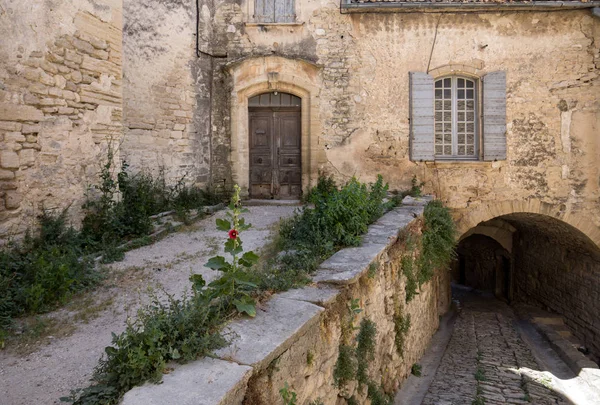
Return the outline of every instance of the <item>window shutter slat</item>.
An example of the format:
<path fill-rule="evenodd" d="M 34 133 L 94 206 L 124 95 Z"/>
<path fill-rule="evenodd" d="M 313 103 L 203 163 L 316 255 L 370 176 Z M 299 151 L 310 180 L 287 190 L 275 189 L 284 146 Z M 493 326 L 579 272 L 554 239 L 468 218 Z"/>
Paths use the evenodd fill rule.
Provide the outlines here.
<path fill-rule="evenodd" d="M 427 161 L 434 160 L 434 80 L 432 76 L 422 72 L 410 72 L 410 115 L 411 123 L 410 148 L 411 160 L 416 161 L 422 160 Z"/>
<path fill-rule="evenodd" d="M 485 161 L 506 160 L 506 75 L 504 71 L 497 71 L 489 73 L 483 77 L 483 155 Z"/>
<path fill-rule="evenodd" d="M 275 15 L 274 6 L 274 0 L 255 0 L 255 21 L 261 23 L 271 23 L 275 22 L 274 19 Z"/>
<path fill-rule="evenodd" d="M 294 8 L 295 4 L 295 0 L 272 0 L 270 1 L 274 1 L 275 13 L 275 22 L 280 23 L 291 23 L 295 21 L 295 10 Z"/>

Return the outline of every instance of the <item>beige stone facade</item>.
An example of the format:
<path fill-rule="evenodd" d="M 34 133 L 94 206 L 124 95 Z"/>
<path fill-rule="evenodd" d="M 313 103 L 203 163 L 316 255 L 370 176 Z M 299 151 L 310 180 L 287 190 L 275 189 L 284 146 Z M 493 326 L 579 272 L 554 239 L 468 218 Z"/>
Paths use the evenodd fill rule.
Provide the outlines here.
<path fill-rule="evenodd" d="M 113 139 L 117 145 L 122 137 L 122 8 L 120 0 L 103 1 L 101 5 L 93 1 L 79 1 L 34 3 L 8 0 L 0 9 L 0 34 L 2 38 L 0 55 L 0 238 L 5 239 L 19 234 L 36 225 L 36 216 L 44 209 L 63 209 L 71 205 L 71 213 L 77 217 L 88 184 L 95 183 L 101 157 L 106 155 L 107 140 Z"/>

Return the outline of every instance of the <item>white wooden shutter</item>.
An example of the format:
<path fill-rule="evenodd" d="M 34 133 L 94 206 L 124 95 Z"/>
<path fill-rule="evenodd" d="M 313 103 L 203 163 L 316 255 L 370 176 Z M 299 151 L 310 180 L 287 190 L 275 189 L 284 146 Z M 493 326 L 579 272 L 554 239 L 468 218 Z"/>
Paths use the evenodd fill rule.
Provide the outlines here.
<path fill-rule="evenodd" d="M 275 22 L 274 17 L 275 19 L 275 4 L 274 0 L 255 0 L 255 13 L 254 11 L 255 22 L 262 23 L 271 23 Z"/>
<path fill-rule="evenodd" d="M 295 0 L 270 0 L 274 1 L 275 13 L 275 22 L 280 23 L 290 23 L 295 22 Z"/>
<path fill-rule="evenodd" d="M 434 80 L 432 76 L 422 72 L 410 72 L 410 122 L 411 126 L 410 133 L 410 156 L 412 161 L 429 161 L 434 160 Z"/>
<path fill-rule="evenodd" d="M 489 73 L 483 77 L 483 157 L 485 161 L 506 160 L 506 75 L 504 71 L 497 71 Z"/>

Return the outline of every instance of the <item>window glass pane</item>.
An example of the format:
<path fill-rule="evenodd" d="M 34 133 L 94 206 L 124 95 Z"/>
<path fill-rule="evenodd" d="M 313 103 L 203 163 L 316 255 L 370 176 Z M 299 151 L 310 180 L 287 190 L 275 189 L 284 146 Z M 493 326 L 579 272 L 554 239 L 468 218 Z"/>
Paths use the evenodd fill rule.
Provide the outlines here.
<path fill-rule="evenodd" d="M 465 155 L 465 146 L 459 145 L 458 148 L 458 155 Z"/>
<path fill-rule="evenodd" d="M 438 122 L 436 122 L 435 125 L 435 129 L 436 133 L 438 132 L 442 132 L 443 130 L 443 124 Z"/>
<path fill-rule="evenodd" d="M 469 88 L 474 88 L 474 82 L 470 80 L 467 80 L 466 83 L 466 87 Z"/>
<path fill-rule="evenodd" d="M 443 134 L 441 133 L 436 133 L 435 137 L 436 143 L 442 144 L 443 142 Z"/>
<path fill-rule="evenodd" d="M 280 105 L 281 101 L 281 93 L 279 93 L 276 95 L 273 93 L 271 97 L 271 101 L 272 105 Z"/>
<path fill-rule="evenodd" d="M 444 87 L 451 87 L 451 78 L 447 78 L 445 79 L 444 80 Z"/>
<path fill-rule="evenodd" d="M 467 90 L 466 93 L 467 98 L 469 99 L 473 99 L 474 97 L 474 90 Z"/>
<path fill-rule="evenodd" d="M 465 97 L 465 90 L 458 90 L 458 96 L 457 94 L 458 99 L 464 99 Z"/>
<path fill-rule="evenodd" d="M 439 122 L 443 121 L 443 112 L 441 111 L 436 111 L 435 114 L 435 120 L 437 121 L 441 121 Z"/>
<path fill-rule="evenodd" d="M 465 101 L 463 100 L 458 100 L 457 102 L 457 106 L 458 110 L 464 110 L 465 108 Z"/>
<path fill-rule="evenodd" d="M 468 100 L 466 103 L 467 109 L 471 110 L 474 109 L 474 101 L 472 100 Z"/>
<path fill-rule="evenodd" d="M 467 132 L 472 133 L 474 133 L 475 128 L 474 123 L 468 123 L 467 126 Z"/>
<path fill-rule="evenodd" d="M 467 143 L 473 145 L 475 140 L 475 138 L 474 134 L 468 134 L 467 137 Z"/>
<path fill-rule="evenodd" d="M 458 114 L 457 118 L 459 122 L 465 120 L 465 113 L 463 112 L 458 112 Z M 463 125 L 463 129 L 464 128 L 464 124 L 461 125 Z M 459 123 L 459 127 L 460 128 L 460 125 Z M 461 130 L 459 129 L 459 131 Z M 464 129 L 462 130 L 464 131 Z"/>
<path fill-rule="evenodd" d="M 444 92 L 444 98 L 450 99 L 451 97 L 451 90 L 449 89 L 445 89 Z"/>
<path fill-rule="evenodd" d="M 451 110 L 451 100 L 446 100 L 448 101 L 444 101 L 444 109 L 447 110 Z"/>
<path fill-rule="evenodd" d="M 249 106 L 259 106 L 260 104 L 259 100 L 259 96 L 255 96 L 249 99 Z"/>
<path fill-rule="evenodd" d="M 474 121 L 474 113 L 473 111 L 469 111 L 468 113 L 467 111 L 467 121 Z"/>
<path fill-rule="evenodd" d="M 452 142 L 452 135 L 451 133 L 448 133 L 444 134 L 444 143 L 447 144 L 451 144 Z"/>
<path fill-rule="evenodd" d="M 435 98 L 438 99 L 442 99 L 443 92 L 440 88 L 440 90 L 435 90 Z"/>
<path fill-rule="evenodd" d="M 443 151 L 443 146 L 441 145 L 436 145 L 435 148 L 435 154 L 438 155 L 442 155 Z"/>
<path fill-rule="evenodd" d="M 458 144 L 464 144 L 465 142 L 465 135 L 459 133 L 458 136 Z"/>
<path fill-rule="evenodd" d="M 459 88 L 460 88 L 464 87 L 465 83 L 465 80 L 461 78 L 460 77 L 457 81 L 457 84 Z"/>
<path fill-rule="evenodd" d="M 452 117 L 451 119 L 451 112 L 449 111 L 444 111 L 444 121 L 449 121 L 447 122 L 451 121 Z"/>
<path fill-rule="evenodd" d="M 292 106 L 300 106 L 301 104 L 301 99 L 299 97 L 295 96 L 292 95 Z"/>
<path fill-rule="evenodd" d="M 459 133 L 464 133 L 465 131 L 465 123 L 458 123 L 457 126 L 458 124 L 457 131 Z"/>
<path fill-rule="evenodd" d="M 467 155 L 475 155 L 475 151 L 474 146 L 467 146 Z"/>
<path fill-rule="evenodd" d="M 444 146 L 444 155 L 450 155 L 452 154 L 451 147 L 449 144 L 448 146 Z"/>
<path fill-rule="evenodd" d="M 439 80 L 435 82 L 435 88 L 442 88 L 443 84 L 443 81 L 441 80 Z"/>
<path fill-rule="evenodd" d="M 451 133 L 451 123 L 445 123 L 444 126 L 444 132 Z"/>

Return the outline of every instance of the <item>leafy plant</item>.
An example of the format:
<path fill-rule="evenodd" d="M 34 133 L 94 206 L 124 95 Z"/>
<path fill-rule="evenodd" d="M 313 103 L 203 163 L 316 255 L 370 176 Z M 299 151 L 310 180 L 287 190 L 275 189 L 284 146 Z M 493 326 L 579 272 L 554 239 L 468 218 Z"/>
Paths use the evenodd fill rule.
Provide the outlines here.
<path fill-rule="evenodd" d="M 394 318 L 395 342 L 396 349 L 399 355 L 403 358 L 404 350 L 405 340 L 411 325 L 411 320 L 410 315 L 404 317 L 398 308 L 397 312 Z"/>
<path fill-rule="evenodd" d="M 339 348 L 338 358 L 335 365 L 333 374 L 334 380 L 334 385 L 339 388 L 344 387 L 346 383 L 355 379 L 357 368 L 357 364 L 355 356 L 355 351 L 353 347 L 346 345 L 340 345 Z"/>
<path fill-rule="evenodd" d="M 214 256 L 204 265 L 210 269 L 222 271 L 223 275 L 218 279 L 210 283 L 207 288 L 209 296 L 214 299 L 230 300 L 240 313 L 245 313 L 252 317 L 256 316 L 256 303 L 251 293 L 259 287 L 252 281 L 252 275 L 246 271 L 256 264 L 259 258 L 253 251 L 244 252 L 240 235 L 244 231 L 250 228 L 251 224 L 246 224 L 244 219 L 239 215 L 247 210 L 241 208 L 241 201 L 239 195 L 240 190 L 239 186 L 235 185 L 232 201 L 226 214 L 228 219 L 216 219 L 217 229 L 228 233 L 228 237 L 224 245 L 224 251 L 232 257 L 229 262 L 222 256 Z M 205 283 L 201 275 L 197 274 L 191 277 L 196 289 L 204 287 Z"/>
<path fill-rule="evenodd" d="M 356 339 L 357 343 L 356 351 L 357 363 L 358 363 L 356 376 L 357 380 L 361 385 L 368 384 L 369 380 L 368 371 L 368 363 L 373 360 L 375 352 L 375 338 L 377 331 L 376 324 L 372 321 L 366 318 L 361 321 L 359 332 Z"/>
<path fill-rule="evenodd" d="M 284 405 L 296 405 L 297 403 L 297 395 L 294 391 L 290 390 L 290 387 L 289 387 L 287 382 L 285 382 L 284 387 L 279 390 L 279 392 L 284 402 Z"/>
<path fill-rule="evenodd" d="M 413 197 L 420 197 L 422 194 L 422 188 L 425 184 L 423 181 L 419 182 L 416 175 L 413 175 L 412 179 L 411 180 L 411 188 L 408 192 L 408 196 L 409 195 Z"/>
<path fill-rule="evenodd" d="M 416 376 L 419 377 L 422 375 L 422 367 L 420 364 L 416 363 L 414 363 L 411 367 L 411 374 Z"/>
<path fill-rule="evenodd" d="M 448 209 L 438 200 L 433 200 L 426 205 L 423 216 L 425 220 L 423 233 L 421 240 L 421 250 L 418 263 L 420 271 L 418 278 L 419 283 L 422 284 L 430 280 L 433 276 L 435 269 L 448 266 L 455 254 L 454 250 L 456 243 L 456 227 Z"/>

